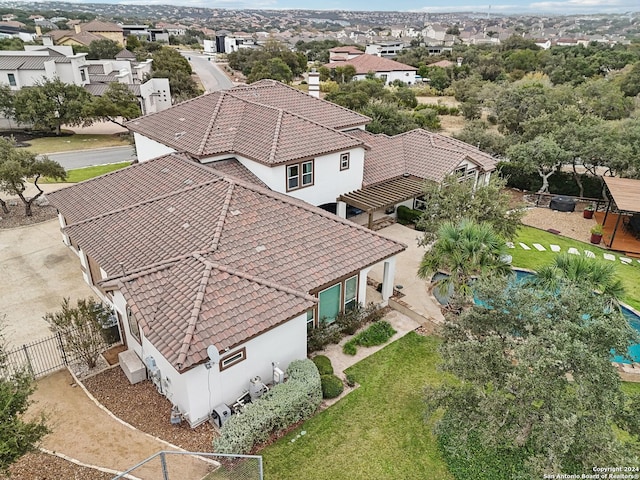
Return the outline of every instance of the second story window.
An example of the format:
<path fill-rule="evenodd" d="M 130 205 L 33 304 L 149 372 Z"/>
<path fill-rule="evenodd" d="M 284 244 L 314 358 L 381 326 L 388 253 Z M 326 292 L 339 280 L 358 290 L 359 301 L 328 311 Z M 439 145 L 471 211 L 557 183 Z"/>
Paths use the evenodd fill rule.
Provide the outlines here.
<path fill-rule="evenodd" d="M 15 79 L 15 74 L 9 73 L 8 75 L 8 79 L 9 85 L 14 87 L 17 86 L 16 77 Z"/>
<path fill-rule="evenodd" d="M 340 155 L 340 171 L 349 169 L 350 163 L 350 154 L 348 153 L 344 153 Z"/>
<path fill-rule="evenodd" d="M 286 182 L 287 191 L 291 191 L 313 185 L 314 181 L 313 172 L 313 161 L 308 161 L 298 164 L 288 165 L 286 168 Z"/>

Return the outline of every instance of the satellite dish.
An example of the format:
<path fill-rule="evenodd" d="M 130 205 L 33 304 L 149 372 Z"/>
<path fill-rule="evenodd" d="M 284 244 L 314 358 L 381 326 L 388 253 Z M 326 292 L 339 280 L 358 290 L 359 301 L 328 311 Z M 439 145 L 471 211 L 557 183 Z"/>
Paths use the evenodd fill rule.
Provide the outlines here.
<path fill-rule="evenodd" d="M 220 354 L 218 350 L 215 345 L 210 345 L 207 349 L 207 353 L 210 360 L 214 363 L 219 363 L 220 358 Z"/>

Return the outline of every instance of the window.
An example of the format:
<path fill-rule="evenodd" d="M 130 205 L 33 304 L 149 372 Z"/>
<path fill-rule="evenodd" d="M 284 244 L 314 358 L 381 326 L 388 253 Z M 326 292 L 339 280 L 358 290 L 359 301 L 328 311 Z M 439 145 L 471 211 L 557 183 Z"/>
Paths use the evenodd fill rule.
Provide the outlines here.
<path fill-rule="evenodd" d="M 348 153 L 344 153 L 340 155 L 340 171 L 349 169 L 350 163 L 350 154 Z"/>
<path fill-rule="evenodd" d="M 298 164 L 290 165 L 286 167 L 287 183 L 287 191 L 291 191 L 313 185 L 314 181 L 313 174 L 313 161 L 308 161 Z"/>
<path fill-rule="evenodd" d="M 243 348 L 226 356 L 221 359 L 220 364 L 220 372 L 246 359 L 246 349 L 244 346 Z"/>
<path fill-rule="evenodd" d="M 327 323 L 331 323 L 334 321 L 341 309 L 341 290 L 342 284 L 339 283 L 319 293 L 318 298 L 319 298 L 318 307 L 319 312 L 318 315 L 319 320 Z"/>
<path fill-rule="evenodd" d="M 84 82 L 86 81 L 86 74 L 84 69 L 80 69 L 81 81 Z"/>
<path fill-rule="evenodd" d="M 315 324 L 315 309 L 311 308 L 313 309 L 308 310 L 307 313 L 307 332 L 308 332 L 314 328 Z"/>
<path fill-rule="evenodd" d="M 15 79 L 15 74 L 9 73 L 8 76 L 8 81 L 10 86 L 17 86 L 16 77 Z"/>
<path fill-rule="evenodd" d="M 357 302 L 357 293 L 358 277 L 354 276 L 346 280 L 345 283 L 344 309 L 346 311 L 351 309 L 355 307 Z"/>
<path fill-rule="evenodd" d="M 133 313 L 129 307 L 127 307 L 127 318 L 131 335 L 136 339 L 138 343 L 141 343 L 139 328 L 138 322 Z"/>

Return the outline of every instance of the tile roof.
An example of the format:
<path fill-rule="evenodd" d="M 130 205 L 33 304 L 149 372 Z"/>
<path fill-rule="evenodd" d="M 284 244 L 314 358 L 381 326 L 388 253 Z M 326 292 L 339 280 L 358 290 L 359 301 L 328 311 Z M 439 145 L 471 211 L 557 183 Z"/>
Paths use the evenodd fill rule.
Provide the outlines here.
<path fill-rule="evenodd" d="M 86 66 L 88 67 L 88 72 L 91 76 L 92 74 L 99 75 L 103 75 L 105 74 L 104 65 L 100 64 L 90 64 Z"/>
<path fill-rule="evenodd" d="M 246 182 L 261 186 L 268 189 L 268 186 L 236 159 L 232 158 L 231 159 L 227 159 L 205 164 L 207 166 L 217 173 L 221 174 L 223 176 L 231 176 L 237 178 Z"/>
<path fill-rule="evenodd" d="M 365 53 L 353 46 L 339 46 L 329 49 L 329 52 L 340 53 L 345 53 L 356 54 L 360 55 Z"/>
<path fill-rule="evenodd" d="M 133 59 L 135 60 L 136 58 L 135 54 L 125 48 L 119 52 L 115 55 L 115 59 Z"/>
<path fill-rule="evenodd" d="M 408 65 L 386 58 L 368 54 L 363 54 L 351 59 L 327 64 L 324 66 L 331 68 L 341 67 L 345 65 L 351 65 L 355 67 L 357 74 L 366 74 L 371 71 L 376 72 L 407 71 L 417 71 L 416 67 Z"/>
<path fill-rule="evenodd" d="M 185 369 L 206 359 L 206 346 L 214 342 L 219 349 L 232 347 L 309 309 L 313 302 L 309 295 L 321 288 L 404 250 L 405 246 L 299 200 L 229 177 L 219 177 L 205 166 L 198 165 L 180 155 L 172 154 L 102 176 L 48 195 L 49 200 L 68 221 L 65 232 L 113 278 L 104 284 L 109 288 L 121 288 L 131 306 L 145 317 L 141 328 L 177 369 Z M 194 181 L 189 187 L 177 181 L 187 169 Z M 200 171 L 210 175 L 197 180 L 195 174 Z"/>
<path fill-rule="evenodd" d="M 80 24 L 81 31 L 92 32 L 123 32 L 122 28 L 116 24 L 108 22 L 104 22 L 96 20 L 94 20 L 87 23 Z"/>
<path fill-rule="evenodd" d="M 131 130 L 180 151 L 184 151 L 198 158 L 229 154 L 237 154 L 267 165 L 273 165 L 361 146 L 362 142 L 348 135 L 279 108 L 265 105 L 237 97 L 234 90 L 223 92 L 216 92 L 204 95 L 177 105 L 169 109 L 127 122 L 126 126 Z"/>
<path fill-rule="evenodd" d="M 349 134 L 365 142 L 371 149 L 365 153 L 365 158 L 363 178 L 363 186 L 374 185 L 403 175 L 407 173 L 417 177 L 439 182 L 456 168 L 463 160 L 467 159 L 479 166 L 482 171 L 489 171 L 494 170 L 497 162 L 493 157 L 464 142 L 435 133 L 420 129 L 389 137 L 383 134 L 376 135 L 356 129 Z"/>
<path fill-rule="evenodd" d="M 90 93 L 95 96 L 101 96 L 105 94 L 109 87 L 109 84 L 114 82 L 110 82 L 108 83 L 94 83 L 85 85 L 84 88 Z M 140 84 L 125 84 L 129 89 L 135 96 L 140 97 L 141 95 L 140 88 Z M 92 76 L 90 79 L 95 80 Z"/>
<path fill-rule="evenodd" d="M 0 70 L 44 70 L 44 63 L 48 61 L 53 61 L 56 63 L 68 63 L 72 62 L 69 58 L 61 56 L 23 55 L 3 55 L 0 51 Z"/>
<path fill-rule="evenodd" d="M 105 38 L 101 35 L 87 31 L 80 31 L 82 32 L 72 34 L 64 37 L 68 39 L 72 40 L 83 45 L 88 46 L 94 41 L 105 40 Z"/>
<path fill-rule="evenodd" d="M 369 118 L 345 108 L 324 100 L 313 97 L 299 90 L 276 81 L 267 79 L 256 82 L 250 85 L 236 87 L 228 91 L 238 98 L 244 98 L 256 103 L 273 106 L 306 118 L 317 123 L 336 129 L 344 129 L 357 126 L 364 125 L 370 122 Z"/>

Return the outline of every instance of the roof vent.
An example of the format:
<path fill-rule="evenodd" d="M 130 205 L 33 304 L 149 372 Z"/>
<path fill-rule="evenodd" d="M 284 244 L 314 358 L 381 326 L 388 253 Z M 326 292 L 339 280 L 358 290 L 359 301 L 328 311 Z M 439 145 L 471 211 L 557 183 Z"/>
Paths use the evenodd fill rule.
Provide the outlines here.
<path fill-rule="evenodd" d="M 190 179 L 186 179 L 184 182 L 185 185 L 189 185 L 193 184 L 193 180 Z"/>
<path fill-rule="evenodd" d="M 175 139 L 178 139 L 187 133 L 183 131 L 182 132 L 178 132 L 174 134 Z"/>
<path fill-rule="evenodd" d="M 170 169 L 168 168 L 164 168 L 160 171 L 163 173 L 169 173 Z"/>
<path fill-rule="evenodd" d="M 172 213 L 176 210 L 175 207 L 172 206 L 167 208 L 167 212 Z"/>
<path fill-rule="evenodd" d="M 187 229 L 191 226 L 190 225 L 189 223 L 185 223 L 182 225 L 183 229 Z"/>
<path fill-rule="evenodd" d="M 182 118 L 177 119 L 182 122 L 186 120 L 185 119 L 184 117 L 180 117 Z"/>
<path fill-rule="evenodd" d="M 230 214 L 234 216 L 240 215 L 241 213 L 241 211 L 236 209 L 237 210 L 230 211 Z"/>
<path fill-rule="evenodd" d="M 266 250 L 266 247 L 264 245 L 261 245 L 257 246 L 255 250 L 258 252 L 262 252 Z"/>

